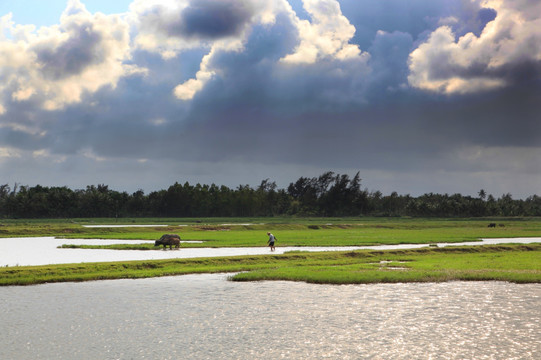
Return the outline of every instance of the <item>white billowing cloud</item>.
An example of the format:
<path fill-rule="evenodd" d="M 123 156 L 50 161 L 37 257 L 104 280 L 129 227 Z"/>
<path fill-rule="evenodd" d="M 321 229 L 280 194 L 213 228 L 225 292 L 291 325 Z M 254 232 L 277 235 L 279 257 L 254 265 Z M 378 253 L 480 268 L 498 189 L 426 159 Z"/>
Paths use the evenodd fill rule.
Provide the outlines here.
<path fill-rule="evenodd" d="M 174 94 L 178 99 L 183 100 L 189 100 L 193 98 L 197 92 L 201 90 L 208 81 L 215 75 L 214 71 L 209 69 L 208 62 L 211 57 L 213 52 L 211 51 L 210 53 L 204 56 L 202 62 L 201 62 L 199 71 L 196 73 L 195 78 L 190 79 L 174 88 Z"/>
<path fill-rule="evenodd" d="M 505 85 L 504 80 L 498 77 L 487 75 L 482 73 L 478 75 L 474 74 L 465 73 L 468 68 L 478 62 L 465 56 L 463 45 L 459 43 L 467 37 L 471 38 L 475 36 L 470 33 L 456 43 L 454 35 L 449 27 L 445 26 L 439 28 L 432 33 L 428 41 L 420 46 L 410 54 L 410 74 L 407 79 L 411 85 L 426 90 L 445 93 L 465 93 L 501 87 Z"/>
<path fill-rule="evenodd" d="M 202 39 L 210 46 L 210 51 L 201 61 L 200 68 L 194 77 L 177 86 L 174 91 L 176 97 L 182 100 L 191 100 L 213 76 L 219 74 L 220 70 L 211 66 L 213 57 L 221 51 L 242 51 L 251 26 L 256 24 L 267 25 L 272 25 L 279 14 L 284 15 L 291 23 L 298 33 L 299 43 L 294 52 L 283 57 L 279 62 L 285 65 L 307 65 L 316 63 L 321 60 L 344 61 L 356 61 L 365 64 L 370 56 L 366 53 L 362 53 L 358 46 L 349 42 L 354 36 L 355 28 L 341 12 L 339 4 L 336 0 L 304 0 L 303 3 L 306 10 L 311 15 L 312 21 L 302 20 L 296 15 L 289 3 L 285 0 L 274 0 L 270 1 L 252 0 L 251 9 L 253 10 L 250 22 L 245 24 L 243 31 L 224 32 L 228 36 Z M 237 17 L 248 21 L 246 17 Z"/>
<path fill-rule="evenodd" d="M 296 24 L 299 32 L 300 42 L 294 52 L 286 56 L 281 60 L 285 63 L 298 64 L 310 64 L 314 63 L 322 58 L 329 57 L 341 60 L 357 58 L 361 55 L 361 51 L 357 45 L 349 43 L 355 33 L 355 28 L 342 13 L 338 1 L 334 0 L 303 0 L 303 4 L 306 11 L 310 14 L 312 21 L 296 19 Z"/>
<path fill-rule="evenodd" d="M 13 102 L 34 101 L 45 110 L 58 110 L 69 104 L 79 102 L 85 92 L 94 92 L 104 86 L 115 87 L 119 78 L 139 71 L 136 67 L 123 64 L 129 57 L 129 24 L 117 15 L 90 14 L 79 0 L 71 0 L 61 17 L 60 24 L 48 27 L 42 27 L 36 31 L 34 26 L 13 25 L 10 14 L 2 18 L 3 34 L 9 32 L 11 36 L 0 36 L 0 93 Z"/>
<path fill-rule="evenodd" d="M 479 36 L 469 33 L 457 39 L 449 26 L 441 26 L 432 33 L 426 42 L 422 44 L 410 54 L 410 74 L 408 78 L 410 85 L 421 89 L 448 94 L 477 92 L 499 88 L 511 84 L 516 69 L 526 66 L 541 67 L 541 3 L 537 0 L 484 0 L 481 5 L 486 8 L 492 8 L 497 12 L 497 16 L 487 24 Z"/>

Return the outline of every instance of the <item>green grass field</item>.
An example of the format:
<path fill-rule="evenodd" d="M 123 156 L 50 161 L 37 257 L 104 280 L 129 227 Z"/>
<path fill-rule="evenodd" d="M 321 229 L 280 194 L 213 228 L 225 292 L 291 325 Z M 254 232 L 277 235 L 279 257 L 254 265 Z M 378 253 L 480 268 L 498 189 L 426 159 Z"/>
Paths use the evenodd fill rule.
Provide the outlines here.
<path fill-rule="evenodd" d="M 228 272 L 237 273 L 230 279 L 238 281 L 284 280 L 326 284 L 343 284 L 415 282 L 437 282 L 457 280 L 495 280 L 522 283 L 541 283 L 541 243 L 530 245 L 509 245 L 466 247 L 426 248 L 410 250 L 374 251 L 363 250 L 346 252 L 321 252 L 317 253 L 295 252 L 278 255 L 246 256 L 209 258 L 74 264 L 0 268 L 0 286 L 27 285 L 53 282 L 82 281 L 129 278 L 142 278 L 200 273 L 219 273 Z"/>
<path fill-rule="evenodd" d="M 0 228 L 0 237 L 51 236 L 67 238 L 137 239 L 144 240 L 155 240 L 165 233 L 178 233 L 183 240 L 200 240 L 204 243 L 183 243 L 181 247 L 244 247 L 263 246 L 267 240 L 266 232 L 271 231 L 277 238 L 277 246 L 345 246 L 391 244 L 405 244 L 476 241 L 481 238 L 530 237 L 541 236 L 541 218 L 481 219 L 356 218 L 255 218 L 225 219 L 210 219 L 77 219 L 72 221 L 20 220 L 5 221 Z M 81 226 L 96 224 L 127 225 L 146 224 L 166 224 L 168 227 L 154 227 L 88 228 Z M 493 228 L 486 227 L 491 221 L 504 225 Z"/>
<path fill-rule="evenodd" d="M 291 264 L 274 268 L 260 269 L 235 275 L 233 281 L 278 280 L 303 281 L 313 283 L 343 284 L 415 282 L 435 282 L 459 280 L 497 280 L 521 283 L 534 283 L 541 282 L 541 245 L 537 244 L 531 246 L 520 245 L 498 246 L 464 247 L 433 249 L 429 248 L 403 251 L 385 251 L 381 252 L 361 251 L 342 253 L 333 261 L 308 261 L 302 266 Z"/>
<path fill-rule="evenodd" d="M 469 280 L 497 280 L 517 282 L 541 282 L 541 244 L 527 245 L 511 245 L 439 248 L 428 247 L 414 250 L 336 252 L 318 253 L 294 252 L 279 255 L 247 256 L 220 258 L 164 260 L 129 262 L 13 267 L 0 268 L 0 285 L 25 285 L 51 282 L 150 277 L 195 273 L 240 272 L 231 278 L 236 281 L 265 280 L 286 280 L 318 283 L 347 284 L 385 282 L 407 282 Z M 388 244 L 454 242 L 473 241 L 482 238 L 541 237 L 541 218 L 481 219 L 420 219 L 398 218 L 346 218 L 340 219 L 318 218 L 297 219 L 291 218 L 259 219 L 78 219 L 70 221 L 24 220 L 3 221 L 0 225 L 0 237 L 54 236 L 66 238 L 66 243 L 72 238 L 128 239 L 155 240 L 165 233 L 178 233 L 183 240 L 203 240 L 201 244 L 183 243 L 181 247 L 223 247 L 266 246 L 266 231 L 272 231 L 277 238 L 277 246 L 342 246 Z M 167 224 L 167 227 L 138 228 L 132 227 L 110 228 L 85 228 L 84 224 Z M 117 248 L 139 250 L 153 250 L 152 244 L 140 245 L 123 244 Z M 486 227 L 492 222 L 504 225 L 493 228 Z"/>

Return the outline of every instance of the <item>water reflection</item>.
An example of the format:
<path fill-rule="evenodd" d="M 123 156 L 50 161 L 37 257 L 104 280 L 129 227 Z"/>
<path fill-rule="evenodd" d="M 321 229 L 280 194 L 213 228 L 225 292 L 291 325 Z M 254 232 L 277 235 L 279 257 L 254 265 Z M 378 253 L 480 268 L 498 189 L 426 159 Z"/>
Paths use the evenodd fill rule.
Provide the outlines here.
<path fill-rule="evenodd" d="M 285 282 L 236 283 L 225 281 L 225 275 L 191 275 L 167 278 L 52 284 L 27 287 L 0 288 L 2 331 L 0 335 L 0 359 L 143 359 L 324 359 L 538 359 L 541 352 L 541 284 L 520 285 L 498 282 L 459 282 L 420 284 L 392 284 L 335 286 Z"/>
<path fill-rule="evenodd" d="M 265 246 L 257 247 L 233 248 L 184 248 L 172 251 L 145 251 L 123 250 L 85 249 L 58 249 L 57 247 L 63 244 L 93 244 L 140 243 L 145 242 L 140 240 L 58 239 L 51 237 L 30 237 L 28 238 L 0 238 L 0 266 L 19 266 L 92 262 L 126 261 L 133 260 L 149 260 L 179 258 L 207 257 L 269 254 L 269 248 Z M 309 251 L 343 251 L 363 249 L 383 250 L 398 249 L 406 249 L 426 247 L 426 244 L 403 244 L 399 245 L 363 246 L 331 247 L 277 247 L 275 254 L 296 250 Z M 493 244 L 510 243 L 524 243 L 541 242 L 541 238 L 514 238 L 512 239 L 485 239 L 481 242 L 468 242 L 451 244 L 439 243 L 440 247 L 447 246 Z"/>

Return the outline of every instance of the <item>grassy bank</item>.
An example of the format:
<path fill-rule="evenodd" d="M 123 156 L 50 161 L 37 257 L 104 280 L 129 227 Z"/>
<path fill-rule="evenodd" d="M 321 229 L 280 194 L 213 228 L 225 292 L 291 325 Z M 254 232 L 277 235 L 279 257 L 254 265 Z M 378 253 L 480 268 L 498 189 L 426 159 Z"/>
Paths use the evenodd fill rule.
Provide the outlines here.
<path fill-rule="evenodd" d="M 317 253 L 297 252 L 280 255 L 226 257 L 218 258 L 184 259 L 103 263 L 94 263 L 0 268 L 0 285 L 25 285 L 55 282 L 67 282 L 129 278 L 142 278 L 199 273 L 233 272 L 238 273 L 231 278 L 235 281 L 284 280 L 331 284 L 353 284 L 387 282 L 434 282 L 458 280 L 497 280 L 521 283 L 541 283 L 541 243 L 530 245 L 510 245 L 467 247 L 426 248 L 411 250 L 335 252 L 325 252 Z"/>

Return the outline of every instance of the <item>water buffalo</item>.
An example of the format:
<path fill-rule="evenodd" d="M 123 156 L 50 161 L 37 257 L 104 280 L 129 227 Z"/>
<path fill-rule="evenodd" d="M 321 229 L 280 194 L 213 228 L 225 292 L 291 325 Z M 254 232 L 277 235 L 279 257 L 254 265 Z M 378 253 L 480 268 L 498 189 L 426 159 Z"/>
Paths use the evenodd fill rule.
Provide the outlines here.
<path fill-rule="evenodd" d="M 496 227 L 496 223 L 489 223 L 488 227 L 491 228 L 492 227 Z"/>
<path fill-rule="evenodd" d="M 166 246 L 169 246 L 171 250 L 174 244 L 175 248 L 179 248 L 180 246 L 180 239 L 179 235 L 175 234 L 164 234 L 160 239 L 155 241 L 155 246 L 163 245 L 164 249 L 166 249 Z"/>

